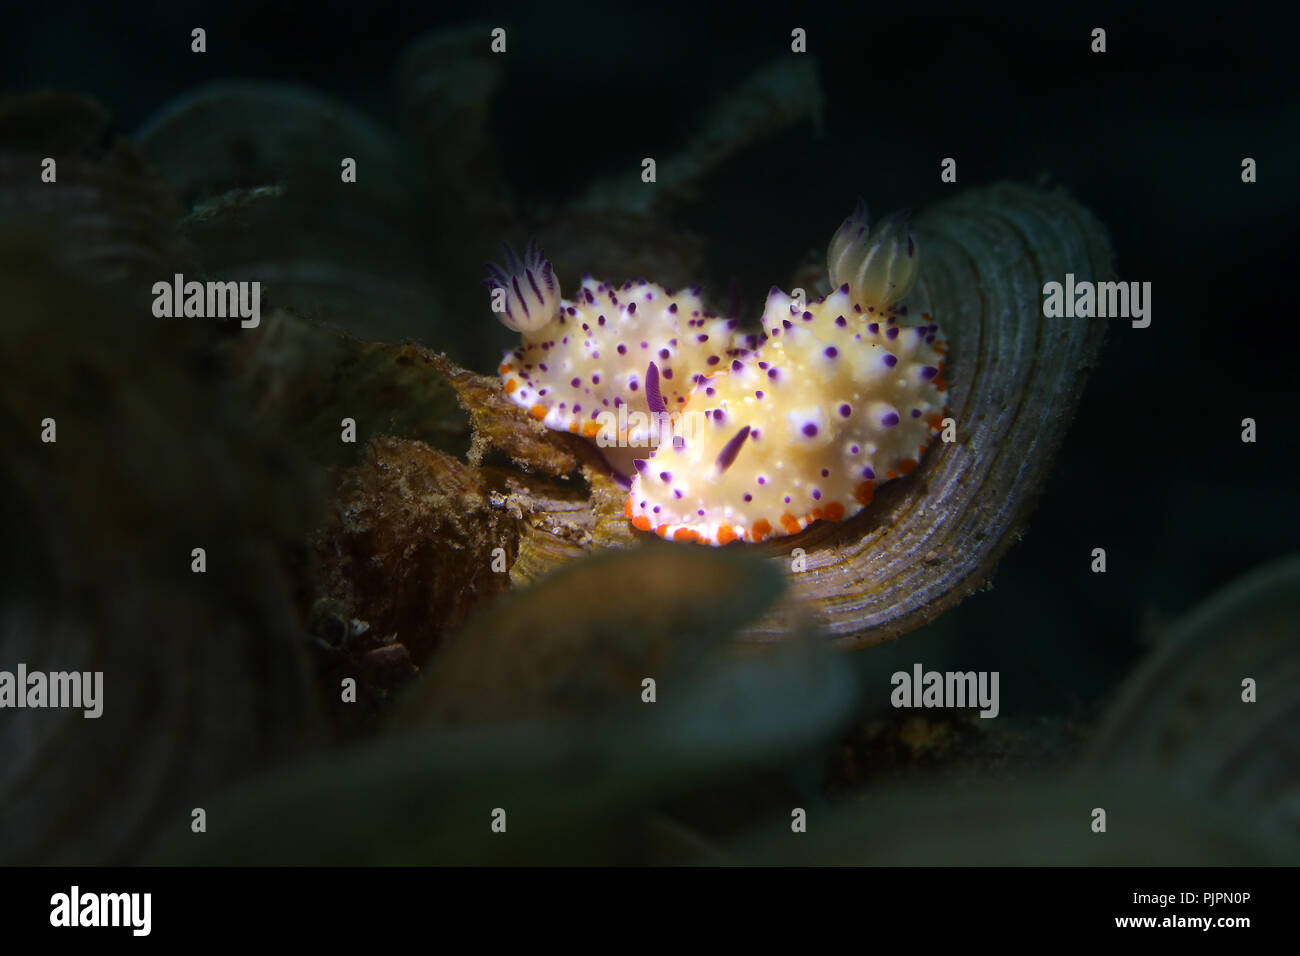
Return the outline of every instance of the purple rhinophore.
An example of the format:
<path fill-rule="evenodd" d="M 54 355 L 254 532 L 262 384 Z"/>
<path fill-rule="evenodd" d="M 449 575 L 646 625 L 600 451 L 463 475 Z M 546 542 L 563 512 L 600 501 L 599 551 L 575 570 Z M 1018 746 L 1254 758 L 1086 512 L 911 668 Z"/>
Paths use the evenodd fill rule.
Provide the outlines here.
<path fill-rule="evenodd" d="M 666 412 L 667 409 L 659 388 L 659 371 L 656 363 L 650 362 L 646 374 L 646 396 L 648 405 L 651 412 L 656 414 Z"/>
<path fill-rule="evenodd" d="M 717 457 L 717 464 L 719 471 L 724 472 L 733 464 L 739 452 L 750 433 L 750 426 L 743 426 L 727 443 Z"/>

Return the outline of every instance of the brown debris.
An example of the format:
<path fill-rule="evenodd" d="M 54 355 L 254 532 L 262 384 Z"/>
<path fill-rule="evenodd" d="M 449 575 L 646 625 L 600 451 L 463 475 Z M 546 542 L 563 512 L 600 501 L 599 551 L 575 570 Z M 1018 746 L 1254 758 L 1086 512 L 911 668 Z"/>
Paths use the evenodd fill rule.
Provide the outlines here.
<path fill-rule="evenodd" d="M 558 476 L 573 474 L 580 466 L 581 441 L 553 431 L 530 418 L 503 394 L 499 377 L 478 375 L 459 367 L 444 355 L 429 353 L 435 366 L 450 381 L 473 424 L 474 438 L 467 457 L 471 464 L 479 465 L 490 446 L 503 451 L 518 464 Z"/>
<path fill-rule="evenodd" d="M 425 660 L 444 634 L 459 627 L 481 602 L 509 588 L 508 574 L 493 571 L 493 549 L 505 548 L 505 567 L 513 560 L 517 536 L 506 513 L 492 507 L 483 473 L 418 441 L 383 436 L 367 445 L 364 462 L 343 474 L 315 548 L 321 567 L 321 588 L 338 604 L 340 616 L 364 622 L 365 628 L 345 642 L 346 667 L 377 649 L 400 644 L 416 665 Z M 366 669 L 381 691 L 392 688 L 383 678 L 413 674 L 400 667 L 377 666 Z M 381 659 L 392 664 L 395 651 L 387 650 Z"/>

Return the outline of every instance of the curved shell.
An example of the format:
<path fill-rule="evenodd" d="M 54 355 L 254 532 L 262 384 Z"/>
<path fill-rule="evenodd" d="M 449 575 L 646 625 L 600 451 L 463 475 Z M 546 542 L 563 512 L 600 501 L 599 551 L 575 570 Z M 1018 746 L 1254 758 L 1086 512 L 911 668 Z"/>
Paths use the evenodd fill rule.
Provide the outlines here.
<path fill-rule="evenodd" d="M 982 585 L 1025 523 L 1104 338 L 1102 321 L 1043 318 L 1042 285 L 1072 272 L 1078 280 L 1104 281 L 1112 276 L 1112 251 L 1104 228 L 1088 211 L 1064 194 L 1009 182 L 966 192 L 927 211 L 914 222 L 917 240 L 926 252 L 919 281 L 906 302 L 911 312 L 933 315 L 950 341 L 947 368 L 955 442 L 935 442 L 912 475 L 881 487 L 872 506 L 843 524 L 817 522 L 801 534 L 763 545 L 735 544 L 779 557 L 789 577 L 790 590 L 775 610 L 741 635 L 756 642 L 778 640 L 809 615 L 842 643 L 866 645 L 893 638 L 936 617 Z M 619 491 L 593 464 L 586 473 L 593 485 L 592 506 L 581 536 L 556 531 L 554 521 L 524 522 L 513 577 L 518 585 L 597 545 L 627 545 L 641 536 L 628 528 Z M 791 553 L 802 548 L 804 571 L 792 571 Z"/>
<path fill-rule="evenodd" d="M 15 128 L 31 132 L 0 163 L 0 222 L 0 377 L 0 513 L 5 595 L 0 604 L 0 667 L 13 694 L 21 664 L 28 678 L 46 674 L 50 705 L 56 687 L 83 687 L 79 706 L 6 708 L 0 719 L 0 864 L 87 865 L 132 863 L 163 833 L 188 832 L 189 813 L 222 786 L 319 741 L 322 727 L 290 584 L 280 562 L 311 526 L 315 499 L 307 469 L 205 370 L 213 352 L 211 326 L 157 322 L 148 310 L 148 280 L 168 274 L 178 251 L 172 221 L 178 203 L 158 175 L 123 141 L 109 139 L 100 110 L 72 97 L 40 96 L 9 103 L 0 114 L 0 135 L 15 116 L 33 119 Z M 33 158 L 58 154 L 59 188 L 32 185 Z M 204 548 L 204 574 L 192 565 L 196 548 Z M 40 440 L 47 415 L 54 441 Z M 203 422 L 204 441 L 194 442 L 195 422 Z"/>
<path fill-rule="evenodd" d="M 1292 847 L 1300 836 L 1300 760 L 1296 745 L 1300 714 L 1300 643 L 1295 639 L 1300 613 L 1300 556 L 1295 555 L 1255 571 L 1214 595 L 1179 621 L 1122 689 L 1102 725 L 1090 755 L 1092 773 L 1123 780 L 1140 773 L 1158 775 L 1183 794 L 1212 802 L 1290 839 Z M 1254 681 L 1255 699 L 1245 703 L 1243 681 Z"/>

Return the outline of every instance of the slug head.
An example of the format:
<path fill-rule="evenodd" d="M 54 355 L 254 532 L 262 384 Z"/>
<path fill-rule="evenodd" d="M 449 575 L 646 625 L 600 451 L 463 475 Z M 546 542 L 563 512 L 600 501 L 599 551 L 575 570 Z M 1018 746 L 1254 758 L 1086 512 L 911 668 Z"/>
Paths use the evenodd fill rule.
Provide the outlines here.
<path fill-rule="evenodd" d="M 837 288 L 847 283 L 852 301 L 859 305 L 885 309 L 906 296 L 916 279 L 919 265 L 919 252 L 910 224 L 910 213 L 905 211 L 886 219 L 873 231 L 869 229 L 867 208 L 860 198 L 853 212 L 834 234 L 828 248 L 828 271 L 832 287 Z"/>
<path fill-rule="evenodd" d="M 561 289 L 551 263 L 537 246 L 535 241 L 530 241 L 522 262 L 509 245 L 503 244 L 505 259 L 504 268 L 491 263 L 486 265 L 490 276 L 483 282 L 492 292 L 494 310 L 502 323 L 512 330 L 525 334 L 538 332 L 556 317 L 560 309 Z"/>

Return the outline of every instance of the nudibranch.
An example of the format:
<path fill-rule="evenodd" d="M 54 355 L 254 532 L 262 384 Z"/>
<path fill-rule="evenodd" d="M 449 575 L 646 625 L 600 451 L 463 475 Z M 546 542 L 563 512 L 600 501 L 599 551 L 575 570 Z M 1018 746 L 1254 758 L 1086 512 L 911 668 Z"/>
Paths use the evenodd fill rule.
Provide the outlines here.
<path fill-rule="evenodd" d="M 561 300 L 550 264 L 531 246 L 524 263 L 507 250 L 506 269 L 493 267 L 489 281 L 509 325 L 523 332 L 523 345 L 506 356 L 500 369 L 508 395 L 549 426 L 594 437 L 622 404 L 672 418 L 672 439 L 650 427 L 652 451 L 636 459 L 625 513 L 636 528 L 668 538 L 717 545 L 795 534 L 817 520 L 843 521 L 871 503 L 876 485 L 912 472 L 933 435 L 942 428 L 946 388 L 942 369 L 946 345 L 931 317 L 910 325 L 902 301 L 917 278 L 919 252 L 906 215 L 895 216 L 871 230 L 861 201 L 830 241 L 827 268 L 834 292 L 806 305 L 772 287 L 763 310 L 761 335 L 737 333 L 736 321 L 707 314 L 695 290 L 681 298 L 648 282 L 629 283 L 618 289 L 585 277 L 577 303 Z M 618 444 L 635 445 L 640 432 L 623 426 Z"/>
<path fill-rule="evenodd" d="M 505 325 L 522 334 L 521 346 L 505 354 L 498 370 L 508 397 L 549 428 L 584 435 L 610 447 L 648 447 L 659 435 L 648 414 L 653 400 L 675 410 L 685 406 L 697 382 L 733 355 L 749 352 L 735 347 L 737 320 L 718 317 L 706 309 L 696 287 L 679 294 L 643 279 L 616 287 L 584 275 L 575 300 L 563 300 L 552 266 L 535 244 L 530 244 L 522 263 L 507 245 L 505 269 L 491 264 L 486 284 L 494 295 L 494 308 Z"/>

